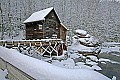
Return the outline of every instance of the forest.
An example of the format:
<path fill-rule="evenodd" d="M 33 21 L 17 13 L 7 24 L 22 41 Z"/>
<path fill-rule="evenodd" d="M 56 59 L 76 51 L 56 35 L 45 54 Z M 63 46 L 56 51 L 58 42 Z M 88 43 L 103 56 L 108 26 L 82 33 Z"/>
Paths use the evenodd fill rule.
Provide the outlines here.
<path fill-rule="evenodd" d="M 74 30 L 79 28 L 80 29 L 85 30 L 90 34 L 98 38 L 100 42 L 105 42 L 103 41 L 112 42 L 120 42 L 120 2 L 116 0 L 0 0 L 0 39 L 6 39 L 6 36 L 12 39 L 14 37 L 19 36 L 19 39 L 24 39 L 25 35 L 24 36 L 25 30 L 25 26 L 23 23 L 24 19 L 25 20 L 33 13 L 49 7 L 54 7 L 54 8 L 62 23 L 69 29 L 68 34 L 70 36 L 74 34 Z"/>

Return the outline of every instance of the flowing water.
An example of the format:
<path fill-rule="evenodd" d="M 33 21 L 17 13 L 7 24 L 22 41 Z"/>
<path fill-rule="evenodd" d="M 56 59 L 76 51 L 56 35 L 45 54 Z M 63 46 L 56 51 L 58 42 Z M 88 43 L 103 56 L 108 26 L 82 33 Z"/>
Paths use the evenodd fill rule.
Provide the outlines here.
<path fill-rule="evenodd" d="M 100 63 L 100 61 L 98 65 L 102 68 L 102 71 L 97 71 L 99 72 L 110 78 L 113 78 L 111 77 L 116 76 L 117 80 L 120 80 L 120 52 L 111 52 L 107 53 L 101 53 L 99 56 L 99 58 L 103 58 L 111 60 L 109 61 L 104 63 Z"/>

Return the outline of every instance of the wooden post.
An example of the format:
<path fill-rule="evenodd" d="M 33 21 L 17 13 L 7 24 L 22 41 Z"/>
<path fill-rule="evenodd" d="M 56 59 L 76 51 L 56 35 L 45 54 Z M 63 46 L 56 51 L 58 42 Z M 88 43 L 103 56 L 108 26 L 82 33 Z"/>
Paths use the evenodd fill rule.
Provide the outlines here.
<path fill-rule="evenodd" d="M 57 57 L 58 55 L 58 49 L 57 51 Z M 56 41 L 56 45 L 58 44 Z M 56 47 L 57 47 L 58 46 L 56 46 Z"/>
<path fill-rule="evenodd" d="M 50 59 L 52 57 L 51 53 L 53 52 L 48 53 L 50 54 Z M 51 45 L 51 42 L 49 42 L 49 49 Z"/>
<path fill-rule="evenodd" d="M 18 49 L 20 46 L 20 42 L 18 42 Z"/>
<path fill-rule="evenodd" d="M 32 46 L 31 42 L 29 43 L 30 47 Z"/>
<path fill-rule="evenodd" d="M 5 41 L 5 48 L 7 45 L 7 41 Z"/>

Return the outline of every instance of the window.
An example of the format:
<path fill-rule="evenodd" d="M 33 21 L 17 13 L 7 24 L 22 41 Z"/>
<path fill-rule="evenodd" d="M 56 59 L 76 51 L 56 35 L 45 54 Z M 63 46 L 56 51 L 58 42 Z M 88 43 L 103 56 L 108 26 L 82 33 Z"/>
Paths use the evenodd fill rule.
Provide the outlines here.
<path fill-rule="evenodd" d="M 41 28 L 42 30 L 42 25 L 38 24 L 40 30 Z"/>

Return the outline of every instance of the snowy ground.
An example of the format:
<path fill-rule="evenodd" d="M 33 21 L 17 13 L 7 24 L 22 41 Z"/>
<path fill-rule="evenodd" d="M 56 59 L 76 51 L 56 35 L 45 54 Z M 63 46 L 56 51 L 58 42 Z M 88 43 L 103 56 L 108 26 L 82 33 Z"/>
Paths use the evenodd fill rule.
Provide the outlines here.
<path fill-rule="evenodd" d="M 75 58 L 75 56 L 71 56 L 66 60 L 61 61 L 60 64 L 65 64 L 63 65 L 68 67 L 64 68 L 56 66 L 53 65 L 43 61 L 30 57 L 19 53 L 15 50 L 12 50 L 6 49 L 2 47 L 0 47 L 0 54 L 1 52 L 0 56 L 4 59 L 10 63 L 14 65 L 25 72 L 29 74 L 33 77 L 37 79 L 38 80 L 42 80 L 40 79 L 45 80 L 110 80 L 110 79 L 103 75 L 93 70 L 87 68 L 89 67 L 82 64 L 85 64 L 83 63 L 82 62 L 77 64 L 79 66 L 75 66 L 78 67 L 78 69 L 72 69 L 75 67 L 74 61 L 70 58 Z M 93 66 L 93 68 L 96 68 L 96 66 Z M 71 68 L 69 69 L 65 69 L 67 68 Z M 56 60 L 56 61 L 60 62 L 57 60 Z M 91 76 L 95 75 L 94 76 L 94 77 Z"/>

